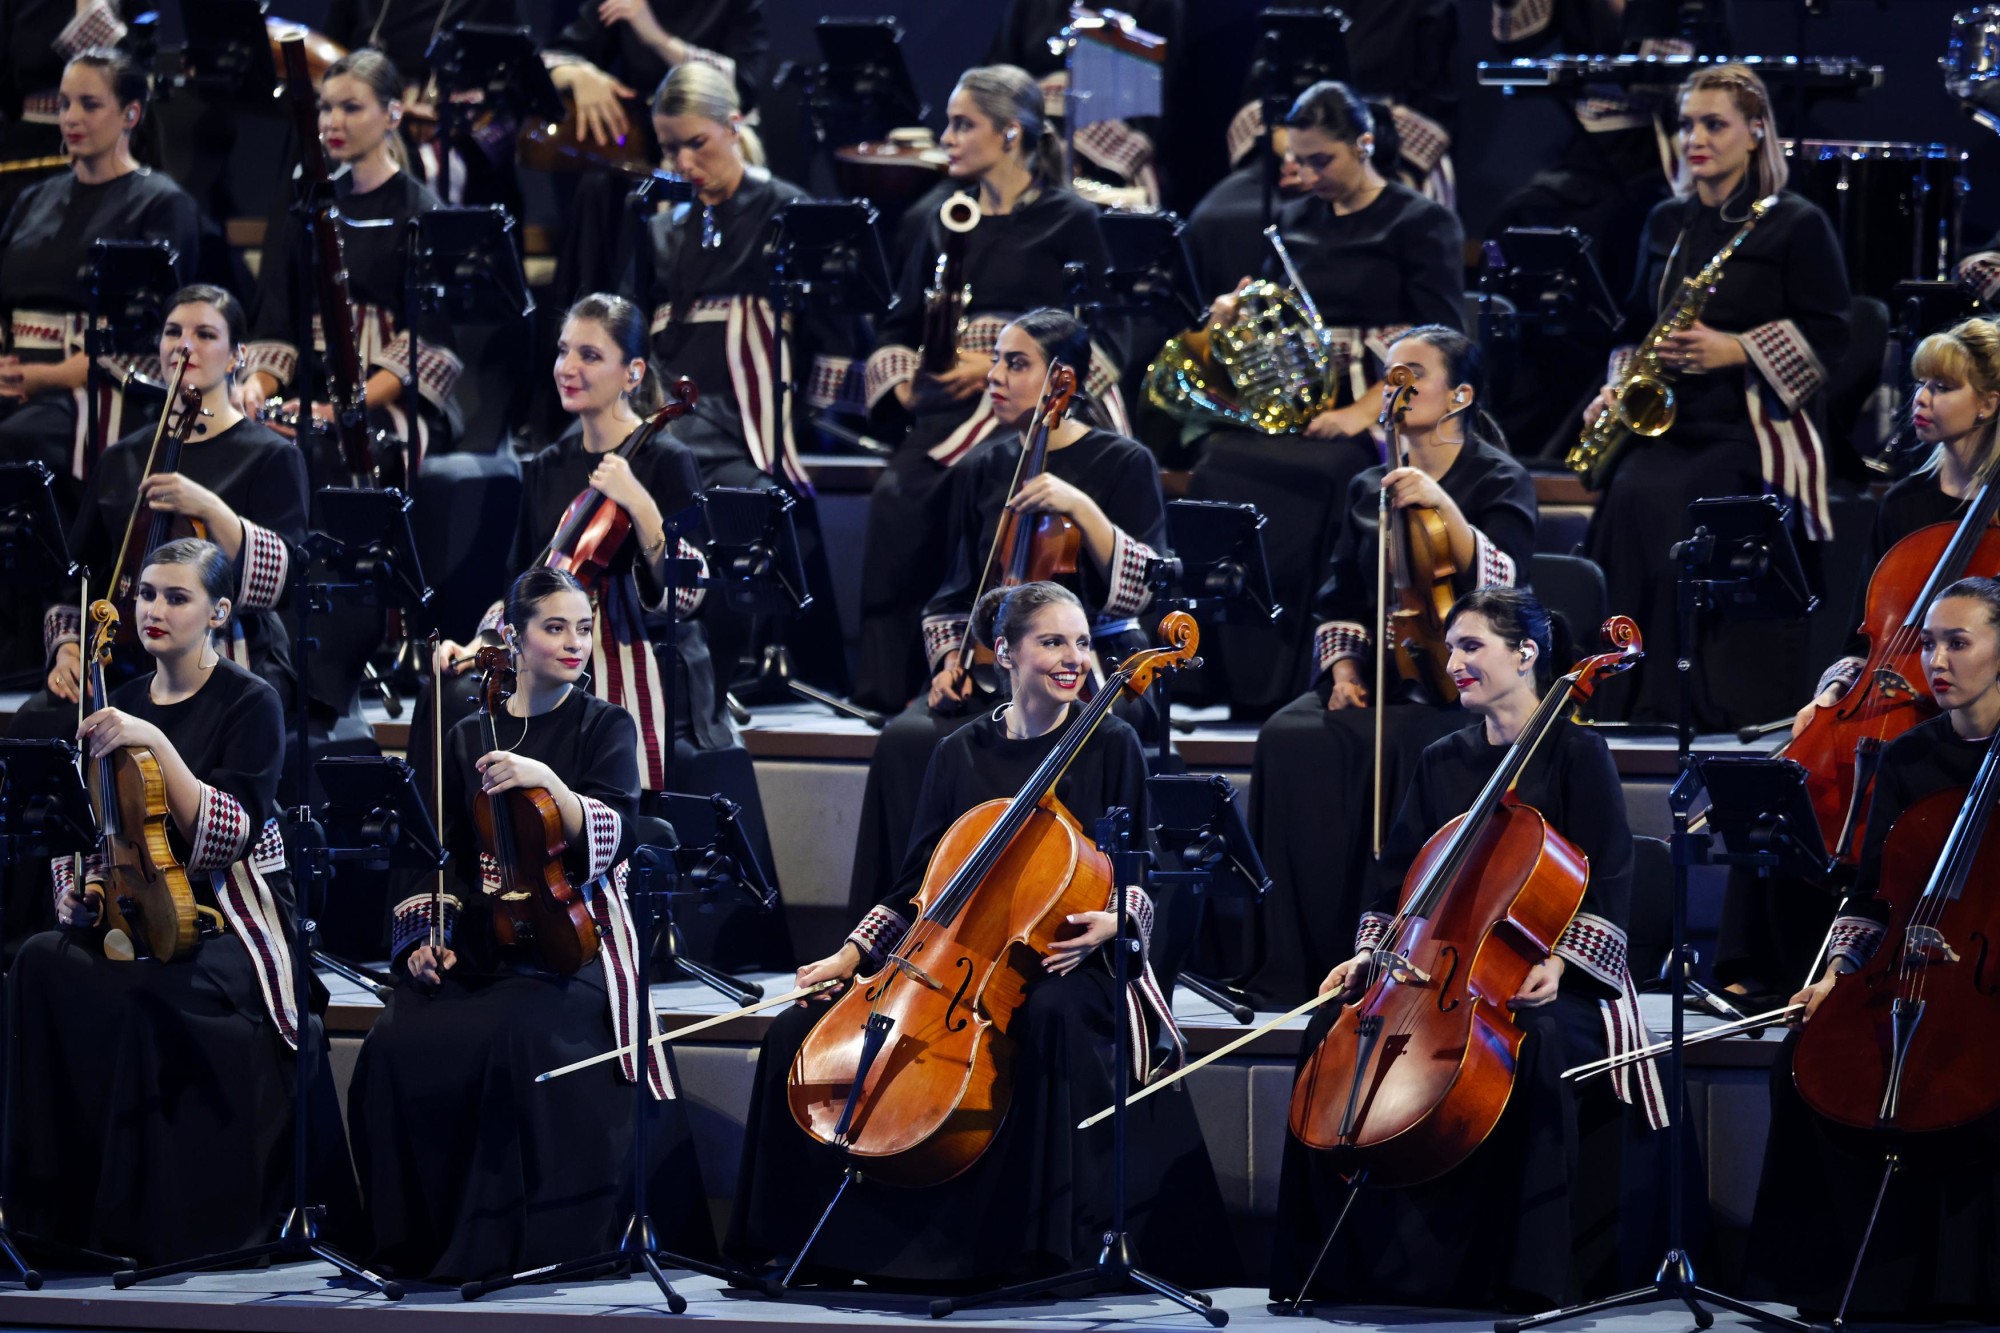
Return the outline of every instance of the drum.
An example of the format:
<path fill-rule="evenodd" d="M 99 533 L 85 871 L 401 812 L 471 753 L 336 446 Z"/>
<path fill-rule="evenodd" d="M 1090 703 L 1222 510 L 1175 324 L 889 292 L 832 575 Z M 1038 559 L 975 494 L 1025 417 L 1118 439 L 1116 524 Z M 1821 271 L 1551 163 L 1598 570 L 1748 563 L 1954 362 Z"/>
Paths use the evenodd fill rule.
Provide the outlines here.
<path fill-rule="evenodd" d="M 1985 6 L 1954 14 L 1946 55 L 1940 59 L 1947 89 L 1956 97 L 1967 99 L 1974 97 L 1983 84 L 2000 76 L 2000 6 Z"/>
<path fill-rule="evenodd" d="M 1854 293 L 1888 299 L 1898 281 L 1948 279 L 1959 254 L 1961 213 L 1968 184 L 1965 175 L 1968 153 L 1940 144 L 1789 140 L 1782 145 L 1790 170 L 1790 187 L 1826 211 L 1843 246 L 1850 283 Z"/>

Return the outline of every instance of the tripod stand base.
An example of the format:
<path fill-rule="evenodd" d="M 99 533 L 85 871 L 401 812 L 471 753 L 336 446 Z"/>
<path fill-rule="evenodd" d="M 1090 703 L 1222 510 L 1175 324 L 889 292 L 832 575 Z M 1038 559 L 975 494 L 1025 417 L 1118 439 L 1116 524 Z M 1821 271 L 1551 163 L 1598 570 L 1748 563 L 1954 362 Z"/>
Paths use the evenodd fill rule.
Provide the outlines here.
<path fill-rule="evenodd" d="M 1804 1333 L 1818 1333 L 1820 1326 L 1769 1312 L 1748 1302 L 1697 1285 L 1685 1252 L 1675 1250 L 1667 1252 L 1653 1284 L 1617 1295 L 1519 1319 L 1495 1321 L 1495 1333 L 1518 1333 L 1555 1323 L 1583 1319 L 1613 1310 L 1655 1303 L 1678 1301 L 1686 1306 L 1698 1328 L 1707 1329 L 1714 1324 L 1714 1314 L 1704 1307 L 1714 1306 L 1739 1315 L 1760 1326 Z"/>
<path fill-rule="evenodd" d="M 658 1286 L 672 1314 L 684 1313 L 687 1303 L 664 1275 L 667 1268 L 696 1272 L 717 1278 L 733 1286 L 760 1291 L 768 1295 L 782 1294 L 752 1275 L 660 1250 L 650 1218 L 636 1216 L 628 1220 L 619 1248 L 499 1278 L 466 1282 L 460 1288 L 461 1299 L 469 1302 L 495 1291 L 519 1285 L 554 1281 L 583 1274 L 612 1271 L 631 1276 L 642 1266 Z"/>
<path fill-rule="evenodd" d="M 1241 996 L 1228 986 L 1188 972 L 1181 972 L 1176 983 L 1192 991 L 1209 1003 L 1229 1014 L 1234 1022 L 1244 1026 L 1255 1021 L 1255 1011 Z"/>
<path fill-rule="evenodd" d="M 1214 1308 L 1212 1298 L 1203 1293 L 1184 1290 L 1135 1266 L 1129 1234 L 1116 1233 L 1107 1235 L 1105 1245 L 1095 1266 L 1012 1285 L 969 1297 L 934 1299 L 929 1305 L 930 1318 L 943 1319 L 958 1310 L 1002 1302 L 1037 1298 L 1074 1288 L 1086 1288 L 1094 1294 L 1144 1289 L 1178 1304 L 1190 1312 L 1200 1315 L 1210 1326 L 1220 1328 L 1229 1322 L 1228 1312 Z"/>
<path fill-rule="evenodd" d="M 737 1006 L 747 1006 L 765 997 L 765 990 L 761 984 L 744 981 L 732 975 L 708 967 L 675 952 L 668 952 L 659 959 L 660 971 L 666 975 L 660 979 L 684 979 L 698 982 L 720 994 Z"/>
<path fill-rule="evenodd" d="M 886 719 L 880 714 L 849 701 L 821 690 L 797 678 L 788 648 L 780 643 L 765 646 L 755 676 L 733 682 L 727 694 L 734 708 L 741 708 L 745 699 L 756 701 L 793 697 L 824 706 L 837 714 L 854 718 L 877 730 L 884 727 Z"/>
<path fill-rule="evenodd" d="M 401 1301 L 405 1291 L 399 1282 L 376 1275 L 318 1238 L 318 1208 L 294 1210 L 281 1226 L 277 1239 L 256 1246 L 142 1269 L 124 1267 L 113 1274 L 114 1287 L 122 1291 L 138 1283 L 187 1272 L 246 1267 L 266 1259 L 299 1259 L 316 1258 L 338 1269 L 344 1277 L 371 1287 L 390 1301 Z"/>

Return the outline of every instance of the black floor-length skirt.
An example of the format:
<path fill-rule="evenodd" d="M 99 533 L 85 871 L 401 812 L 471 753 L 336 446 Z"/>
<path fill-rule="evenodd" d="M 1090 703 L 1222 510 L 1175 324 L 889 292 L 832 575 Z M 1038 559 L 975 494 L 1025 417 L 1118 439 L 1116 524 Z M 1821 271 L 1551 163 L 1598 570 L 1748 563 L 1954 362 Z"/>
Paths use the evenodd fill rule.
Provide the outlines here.
<path fill-rule="evenodd" d="M 62 929 L 41 933 L 23 944 L 8 978 L 10 1006 L 16 1016 L 12 1225 L 45 1239 L 131 1257 L 143 1266 L 206 1255 L 271 1240 L 293 1204 L 293 1112 L 296 1059 L 265 1011 L 248 949 L 235 934 L 204 941 L 190 960 L 166 964 L 106 960 L 96 931 Z M 360 1210 L 322 1030 L 313 1033 L 308 1201 L 328 1207 L 322 1233 L 335 1245 L 356 1245 Z"/>
<path fill-rule="evenodd" d="M 999 704 L 982 692 L 957 713 L 939 713 L 921 697 L 888 721 L 878 736 L 866 776 L 849 891 L 849 908 L 856 921 L 878 902 L 900 870 L 932 753 L 942 739 Z"/>
<path fill-rule="evenodd" d="M 1110 1104 L 1115 985 L 1101 962 L 1094 959 L 1066 975 L 1037 978 L 1014 1021 L 1013 1094 L 1005 1119 L 987 1150 L 968 1170 L 945 1184 L 904 1190 L 863 1179 L 849 1188 L 807 1256 L 803 1272 L 815 1280 L 865 1279 L 894 1287 L 957 1287 L 1088 1266 L 1096 1260 L 1110 1215 L 1111 1123 L 1078 1132 L 1078 1121 Z M 843 1162 L 835 1150 L 807 1137 L 790 1115 L 786 1084 L 792 1060 L 824 1008 L 790 1007 L 772 1024 L 760 1053 L 746 1129 L 745 1149 L 727 1247 L 732 1258 L 756 1265 L 795 1256 L 840 1183 Z M 1128 1226 L 1146 1268 L 1174 1281 L 1203 1285 L 1232 1280 L 1237 1268 L 1214 1172 L 1188 1096 L 1171 1089 L 1134 1106 L 1129 1119 Z"/>
<path fill-rule="evenodd" d="M 955 413 L 943 426 L 926 416 L 886 464 L 870 496 L 863 557 L 859 655 L 855 699 L 867 707 L 887 711 L 899 710 L 925 689 L 921 626 L 923 609 L 950 573 L 947 470 L 926 452 L 961 417 Z"/>
<path fill-rule="evenodd" d="M 349 1097 L 356 1161 L 374 1230 L 374 1263 L 406 1278 L 453 1282 L 511 1273 L 615 1248 L 630 1210 L 634 1092 L 612 1061 L 539 1085 L 535 1075 L 612 1047 L 601 960 L 568 978 L 514 971 L 446 979 L 434 993 L 405 981 L 369 1034 L 357 1064 Z M 682 1101 L 651 1102 L 648 1206 L 663 1248 L 699 1259 L 715 1252 L 706 1196 Z"/>
<path fill-rule="evenodd" d="M 1252 938 L 1238 950 L 1256 969 L 1248 984 L 1260 1007 L 1287 1009 L 1311 996 L 1331 967 L 1353 955 L 1357 920 L 1373 897 L 1371 820 L 1375 714 L 1373 709 L 1328 710 L 1320 693 L 1312 690 L 1265 721 L 1254 752 L 1249 803 L 1251 829 L 1272 883 L 1251 925 Z M 1383 825 L 1392 822 L 1421 751 L 1431 742 L 1468 725 L 1472 717 L 1460 709 L 1409 705 L 1390 707 L 1384 716 Z"/>

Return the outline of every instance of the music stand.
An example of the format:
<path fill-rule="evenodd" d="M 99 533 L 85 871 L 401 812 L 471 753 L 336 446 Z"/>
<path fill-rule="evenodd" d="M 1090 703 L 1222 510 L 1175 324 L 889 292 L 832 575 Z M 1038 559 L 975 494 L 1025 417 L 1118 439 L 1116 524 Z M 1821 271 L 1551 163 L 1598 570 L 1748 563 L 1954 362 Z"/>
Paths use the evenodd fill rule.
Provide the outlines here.
<path fill-rule="evenodd" d="M 886 138 L 892 130 L 924 121 L 929 107 L 920 97 L 901 49 L 902 29 L 893 18 L 847 18 L 820 17 L 814 29 L 822 60 L 818 64 L 790 65 L 780 70 L 776 83 L 802 85 L 801 109 L 804 128 L 811 137 L 808 150 Z"/>
<path fill-rule="evenodd" d="M 1161 609 L 1185 609 L 1209 624 L 1274 623 L 1283 611 L 1276 599 L 1261 533 L 1267 521 L 1254 504 L 1213 501 L 1173 500 L 1166 505 L 1168 544 L 1174 554 L 1157 561 L 1147 573 Z M 1168 763 L 1172 698 L 1169 678 L 1157 683 L 1161 721 L 1160 760 Z"/>
<path fill-rule="evenodd" d="M 1579 348 L 1606 347 L 1621 319 L 1620 308 L 1598 266 L 1591 237 L 1574 227 L 1512 227 L 1482 244 L 1483 259 L 1474 297 L 1479 309 L 1478 339 L 1490 358 L 1497 399 L 1512 405 L 1527 333 L 1538 334 L 1563 366 L 1572 367 L 1590 358 L 1577 355 Z M 1523 396 L 1548 397 L 1532 393 L 1542 386 L 1532 383 Z M 1565 412 L 1559 420 L 1566 424 L 1574 414 Z M 1595 393 L 1595 371 L 1588 373 Z"/>
<path fill-rule="evenodd" d="M 1273 221 L 1280 164 L 1272 144 L 1273 132 L 1282 122 L 1299 94 L 1316 83 L 1327 80 L 1347 81 L 1350 76 L 1350 60 L 1345 35 L 1351 24 L 1347 15 L 1335 6 L 1316 8 L 1272 8 L 1262 11 L 1257 20 L 1261 30 L 1248 76 L 1249 96 L 1260 104 L 1262 119 L 1260 136 L 1264 165 L 1262 220 L 1267 227 Z"/>
<path fill-rule="evenodd" d="M 889 306 L 894 290 L 882 244 L 876 208 L 866 199 L 846 200 L 794 200 L 781 207 L 768 225 L 764 247 L 770 270 L 769 292 L 777 334 L 785 354 L 780 364 L 793 365 L 789 352 L 793 319 L 816 314 L 825 316 L 871 314 Z M 787 404 L 799 390 L 791 375 L 775 375 L 775 419 L 783 430 L 788 419 Z"/>
<path fill-rule="evenodd" d="M 1157 883 L 1185 885 L 1193 896 L 1197 910 L 1182 933 L 1190 946 L 1201 930 L 1207 895 L 1214 890 L 1249 903 L 1253 909 L 1261 904 L 1272 883 L 1234 798 L 1236 793 L 1227 778 L 1215 774 L 1153 775 L 1146 780 L 1154 843 L 1167 864 L 1183 867 L 1177 870 L 1155 870 L 1152 879 Z M 1175 979 L 1243 1025 L 1254 1020 L 1255 1012 L 1237 991 L 1182 969 Z"/>
<path fill-rule="evenodd" d="M 178 254 L 166 240 L 137 241 L 100 239 L 93 242 L 89 250 L 87 321 L 84 348 L 87 360 L 86 408 L 87 420 L 87 457 L 93 464 L 100 450 L 99 404 L 104 374 L 102 358 L 123 356 L 136 357 L 157 355 L 167 302 L 179 286 L 174 269 Z M 132 376 L 119 389 L 129 388 Z"/>
<path fill-rule="evenodd" d="M 1106 315 L 1135 314 L 1151 316 L 1170 329 L 1200 324 L 1205 316 L 1192 261 L 1184 242 L 1185 222 L 1176 214 L 1166 211 L 1147 213 L 1113 211 L 1099 216 L 1099 227 L 1109 258 L 1100 270 L 1076 260 L 1064 266 L 1070 295 L 1086 325 L 1093 326 Z"/>
<path fill-rule="evenodd" d="M 81 569 L 72 559 L 67 546 L 66 530 L 54 492 L 55 475 L 41 462 L 0 464 L 0 572 L 10 584 L 27 589 L 72 584 Z"/>
<path fill-rule="evenodd" d="M 535 47 L 533 32 L 529 27 L 461 22 L 439 29 L 427 49 L 425 60 L 437 76 L 441 129 L 446 139 L 468 132 L 472 118 L 491 112 L 503 121 L 514 122 L 526 119 L 561 120 L 566 107 Z"/>
<path fill-rule="evenodd" d="M 752 619 L 752 642 L 757 641 L 759 626 L 768 618 L 789 618 L 803 612 L 812 602 L 793 519 L 796 498 L 783 489 L 714 487 L 700 495 L 700 503 L 708 535 L 711 584 L 729 608 Z M 775 686 L 878 729 L 884 725 L 883 717 L 795 678 L 788 646 L 780 642 L 765 644 L 755 684 Z"/>
<path fill-rule="evenodd" d="M 122 1291 L 137 1282 L 194 1271 L 247 1267 L 265 1259 L 318 1259 L 396 1302 L 404 1295 L 402 1283 L 379 1276 L 319 1238 L 319 1225 L 326 1208 L 308 1199 L 310 1097 L 308 1091 L 316 1027 L 310 991 L 316 919 L 337 864 L 436 870 L 446 858 L 407 765 L 398 759 L 369 756 L 323 759 L 317 767 L 329 797 L 324 823 L 303 803 L 288 812 L 284 832 L 288 864 L 300 873 L 296 917 L 291 938 L 294 999 L 299 1022 L 294 1085 L 293 1204 L 273 1240 L 219 1254 L 142 1269 L 123 1269 L 114 1274 L 114 1286 Z M 346 845 L 334 845 L 329 828 L 343 835 Z"/>
<path fill-rule="evenodd" d="M 417 449 L 420 399 L 420 315 L 436 312 L 447 325 L 518 323 L 523 335 L 515 340 L 521 374 L 516 393 L 528 382 L 532 345 L 527 322 L 536 310 L 515 242 L 513 217 L 498 204 L 472 207 L 443 207 L 416 214 L 409 219 L 402 322 L 409 335 L 402 399 L 412 427 L 412 476 L 422 457 Z"/>
<path fill-rule="evenodd" d="M 1692 755 L 1694 634 L 1697 612 L 1738 619 L 1795 617 L 1809 613 L 1819 600 L 1808 590 L 1786 526 L 1791 508 L 1775 495 L 1698 500 L 1688 506 L 1695 532 L 1671 551 L 1679 569 L 1676 660 L 1679 683 L 1676 780 L 1669 791 L 1674 871 L 1670 964 L 1685 958 L 1690 865 L 1710 858 L 1713 834 L 1690 830 L 1690 812 L 1702 789 L 1703 773 Z M 1760 1326 L 1810 1333 L 1812 1324 L 1771 1313 L 1749 1302 L 1700 1285 L 1685 1240 L 1686 1073 L 1684 1055 L 1687 967 L 1670 966 L 1671 1022 L 1666 1085 L 1669 1108 L 1666 1251 L 1651 1284 L 1612 1296 L 1523 1318 L 1495 1321 L 1495 1333 L 1513 1333 L 1630 1307 L 1672 1301 L 1683 1303 L 1701 1328 L 1714 1322 L 1705 1305 L 1720 1306 Z M 1777 813 L 1759 812 L 1760 820 L 1799 813 L 1781 805 Z M 1809 805 L 1803 811 L 1807 827 L 1815 827 Z"/>
<path fill-rule="evenodd" d="M 180 6 L 185 39 L 175 83 L 176 88 L 192 87 L 212 98 L 268 105 L 281 80 L 273 55 L 263 0 L 206 0 Z"/>
<path fill-rule="evenodd" d="M 675 831 L 678 842 L 674 850 L 676 869 L 673 887 L 658 893 L 664 916 L 664 928 L 657 937 L 664 972 L 705 984 L 741 1007 L 765 996 L 762 984 L 746 982 L 691 959 L 684 954 L 675 914 L 675 900 L 692 898 L 700 910 L 710 910 L 732 895 L 747 895 L 763 914 L 771 912 L 778 904 L 778 894 L 740 823 L 741 805 L 720 794 L 705 796 L 668 792 L 661 794 L 661 814 Z"/>

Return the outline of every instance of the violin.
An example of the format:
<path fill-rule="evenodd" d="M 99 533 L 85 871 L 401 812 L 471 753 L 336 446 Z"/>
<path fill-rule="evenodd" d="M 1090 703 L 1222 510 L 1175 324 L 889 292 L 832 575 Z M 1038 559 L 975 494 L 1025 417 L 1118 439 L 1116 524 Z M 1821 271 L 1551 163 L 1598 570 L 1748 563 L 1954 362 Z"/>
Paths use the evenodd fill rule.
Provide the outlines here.
<path fill-rule="evenodd" d="M 1123 693 L 1142 694 L 1161 673 L 1197 664 L 1198 626 L 1186 612 L 1172 612 L 1159 626 L 1166 647 L 1132 654 L 1081 711 L 1014 798 L 978 804 L 952 823 L 933 854 L 917 897 L 918 918 L 872 978 L 849 989 L 812 1028 L 788 1072 L 788 1102 L 804 1132 L 867 1163 L 864 1172 L 896 1186 L 923 1186 L 951 1179 L 972 1165 L 990 1143 L 1008 1111 L 1012 1046 L 1006 1033 L 1046 950 L 1068 927 L 1067 915 L 1104 909 L 1114 889 L 1111 862 L 1054 793 L 1056 783 Z"/>
<path fill-rule="evenodd" d="M 549 544 L 533 563 L 570 572 L 589 595 L 595 599 L 618 556 L 629 542 L 632 531 L 630 515 L 619 505 L 594 487 L 587 487 L 572 500 Z M 655 412 L 612 453 L 630 460 L 673 421 L 692 411 L 699 396 L 694 381 L 682 376 L 672 387 L 670 400 Z"/>
<path fill-rule="evenodd" d="M 1885 553 L 1869 581 L 1861 630 L 1871 645 L 1858 679 L 1834 706 L 1817 709 L 1807 725 L 1780 752 L 1805 767 L 1807 791 L 1833 865 L 1858 864 L 1870 792 L 1881 751 L 1887 743 L 1938 711 L 1924 682 L 1920 632 L 1929 607 L 1946 587 L 1967 574 L 2000 574 L 2000 532 L 1993 524 L 2000 507 L 2000 486 L 1992 479 L 1981 485 L 1959 522 L 1932 524 L 1903 538 Z"/>
<path fill-rule="evenodd" d="M 2000 1081 L 1988 1045 L 2000 1019 L 2000 958 L 1993 949 L 2000 927 L 2000 832 L 1991 827 L 1995 802 L 2000 799 L 2000 736 L 1989 744 L 1970 790 L 1947 789 L 1927 795 L 1904 811 L 1886 835 L 1878 896 L 1890 906 L 1890 920 L 1882 943 L 1868 963 L 1836 984 L 1798 1035 L 1793 1055 L 1794 1084 L 1808 1106 L 1831 1121 L 1858 1129 L 1936 1132 L 1972 1123 L 2000 1109 Z"/>
<path fill-rule="evenodd" d="M 1637 625 L 1616 615 L 1602 629 L 1613 651 L 1590 657 L 1554 684 L 1469 810 L 1429 838 L 1405 877 L 1402 905 L 1369 963 L 1367 989 L 1343 1010 L 1300 1070 L 1290 1102 L 1289 1129 L 1305 1145 L 1338 1153 L 1375 1185 L 1409 1185 L 1433 1179 L 1460 1163 L 1490 1135 L 1511 1095 L 1518 1052 L 1524 1035 L 1508 1006 L 1533 967 L 1547 959 L 1579 908 L 1588 880 L 1588 858 L 1514 794 L 1514 785 L 1533 754 L 1575 704 L 1589 698 L 1602 678 L 1631 667 L 1644 654 Z"/>
<path fill-rule="evenodd" d="M 177 514 L 148 508 L 137 486 L 109 586 L 109 597 L 114 607 L 123 608 L 111 623 L 121 644 L 132 645 L 134 630 L 128 619 L 136 592 L 137 580 L 148 556 L 162 545 L 181 536 L 208 537 L 206 525 Z M 201 427 L 203 391 L 184 383 L 188 357 L 178 357 L 168 392 L 168 403 L 157 424 L 140 480 L 158 474 L 178 473 L 183 447 Z"/>
<path fill-rule="evenodd" d="M 493 902 L 494 933 L 501 944 L 523 946 L 533 951 L 546 969 L 564 975 L 574 974 L 597 955 L 599 944 L 596 928 L 581 894 L 570 884 L 562 857 L 568 846 L 558 804 L 545 788 L 514 788 L 498 793 L 483 793 L 474 799 L 472 810 L 479 849 L 496 863 L 500 885 Z M 483 673 L 479 699 L 480 728 L 486 753 L 499 749 L 495 718 L 515 690 L 515 675 L 507 648 L 491 646 L 479 649 L 475 665 Z"/>
<path fill-rule="evenodd" d="M 1392 656 L 1398 677 L 1441 704 L 1456 704 L 1458 693 L 1446 667 L 1449 654 L 1444 642 L 1445 621 L 1456 598 L 1455 580 L 1461 572 L 1452 554 L 1449 530 L 1441 513 L 1432 506 L 1393 507 L 1384 489 L 1379 527 L 1381 558 L 1386 567 L 1386 648 Z M 1389 370 L 1386 381 L 1396 390 L 1381 421 L 1394 423 L 1399 443 L 1401 422 L 1414 392 L 1414 375 L 1406 365 Z M 1400 466 L 1409 467 L 1407 444 L 1400 445 Z"/>
<path fill-rule="evenodd" d="M 89 794 L 99 835 L 97 850 L 104 874 L 105 956 L 122 960 L 145 956 L 165 963 L 194 950 L 199 938 L 199 914 L 188 874 L 174 853 L 167 828 L 170 816 L 164 775 L 156 755 L 148 748 L 130 745 L 89 761 Z M 112 655 L 120 614 L 111 601 L 99 599 L 87 608 L 93 627 L 85 697 L 92 712 L 109 704 L 104 669 Z"/>

